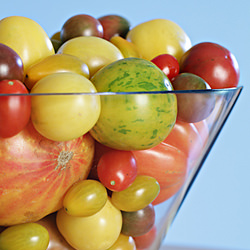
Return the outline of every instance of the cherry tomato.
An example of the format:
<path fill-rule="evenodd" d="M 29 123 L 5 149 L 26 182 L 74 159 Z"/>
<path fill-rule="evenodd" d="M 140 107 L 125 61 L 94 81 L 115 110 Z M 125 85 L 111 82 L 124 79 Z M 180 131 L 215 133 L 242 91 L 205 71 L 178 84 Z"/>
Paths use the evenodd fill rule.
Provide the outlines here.
<path fill-rule="evenodd" d="M 137 211 L 132 212 L 128 212 L 122 211 L 122 215 L 123 221 L 122 230 L 121 232 L 126 235 L 134 237 L 140 236 L 148 232 L 153 226 L 155 222 L 155 214 L 154 205 L 150 204 L 144 208 Z"/>
<path fill-rule="evenodd" d="M 128 151 L 115 150 L 111 150 L 103 155 L 100 159 L 97 166 L 97 171 L 99 179 L 107 188 L 113 191 L 121 191 L 125 189 L 130 186 L 135 179 L 137 175 L 137 167 L 135 158 L 132 152 Z"/>
<path fill-rule="evenodd" d="M 169 79 L 170 80 L 171 80 L 176 76 L 178 75 L 179 71 L 179 64 L 176 58 L 173 56 L 169 54 L 161 54 L 152 59 L 151 62 L 152 62 L 162 70 Z"/>
<path fill-rule="evenodd" d="M 133 237 L 137 248 L 137 250 L 142 249 L 146 249 L 151 246 L 151 245 L 155 239 L 157 231 L 156 228 L 156 226 L 153 226 L 147 233 L 137 237 Z"/>
<path fill-rule="evenodd" d="M 11 137 L 19 133 L 27 124 L 30 118 L 31 110 L 31 99 L 29 95 L 4 95 L 0 97 L 0 137 L 5 138 Z M 22 82 L 18 80 L 2 80 L 0 83 L 0 94 L 28 94 L 28 90 Z"/>
<path fill-rule="evenodd" d="M 21 249 L 38 250 L 46 250 L 48 246 L 49 242 L 49 234 L 46 228 L 43 226 L 37 223 L 23 223 L 25 224 L 20 224 L 8 227 L 0 234 L 0 249 L 13 250 Z"/>
<path fill-rule="evenodd" d="M 136 177 L 135 181 L 126 189 L 122 191 L 118 192 L 113 192 L 111 198 L 111 202 L 119 209 L 123 211 L 131 212 L 139 210 L 144 208 L 148 205 L 156 198 L 159 193 L 160 189 L 160 186 L 156 179 L 150 176 L 142 175 Z"/>
<path fill-rule="evenodd" d="M 93 180 L 83 180 L 74 184 L 67 192 L 64 198 L 63 203 L 65 210 L 69 215 L 76 216 L 88 216 L 92 215 L 96 213 L 106 204 L 108 197 L 106 189 L 99 181 Z"/>

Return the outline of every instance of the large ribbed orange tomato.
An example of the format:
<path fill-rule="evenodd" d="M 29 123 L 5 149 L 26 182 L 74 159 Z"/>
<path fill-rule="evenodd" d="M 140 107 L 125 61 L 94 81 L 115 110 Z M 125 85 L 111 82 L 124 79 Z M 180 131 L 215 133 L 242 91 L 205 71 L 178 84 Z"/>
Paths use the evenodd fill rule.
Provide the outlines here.
<path fill-rule="evenodd" d="M 39 134 L 34 128 L 30 122 L 25 129 L 15 136 L 7 139 L 0 139 L 0 225 L 4 226 L 27 222 L 36 221 L 53 212 L 61 208 L 64 195 L 71 185 L 77 181 L 86 178 L 89 172 L 92 163 L 94 152 L 94 142 L 91 136 L 87 134 L 71 141 L 57 142 L 47 139 Z"/>

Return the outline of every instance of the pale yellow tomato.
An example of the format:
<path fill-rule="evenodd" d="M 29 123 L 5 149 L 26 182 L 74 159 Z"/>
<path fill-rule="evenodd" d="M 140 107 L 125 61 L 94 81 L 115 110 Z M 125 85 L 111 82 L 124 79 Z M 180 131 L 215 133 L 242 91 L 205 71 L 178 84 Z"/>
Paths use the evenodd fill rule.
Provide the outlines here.
<path fill-rule="evenodd" d="M 76 216 L 89 216 L 94 214 L 98 212 L 106 203 L 108 198 L 107 191 L 103 184 L 96 180 L 87 179 L 89 180 L 83 180 L 76 183 L 68 190 L 64 198 L 63 203 L 65 210 L 69 215 Z"/>
<path fill-rule="evenodd" d="M 122 223 L 122 218 L 121 211 L 116 208 L 112 204 L 108 199 L 104 207 L 98 212 L 92 216 L 82 217 L 71 216 L 66 213 L 64 209 L 58 211 L 56 220 L 58 228 L 60 232 L 71 246 L 79 250 L 102 250 L 107 249 L 115 243 L 119 236 L 121 231 Z"/>
<path fill-rule="evenodd" d="M 34 126 L 40 134 L 49 139 L 56 141 L 67 141 L 81 136 L 89 131 L 94 125 L 98 119 L 100 112 L 100 96 L 94 94 L 96 93 L 96 89 L 90 80 L 83 76 L 72 72 L 67 72 L 63 73 L 56 73 L 48 75 L 37 82 L 31 90 L 31 94 L 51 93 L 51 95 L 33 95 L 31 99 L 32 101 L 31 119 Z M 77 93 L 79 94 L 64 95 L 64 93 Z M 63 93 L 58 96 L 52 93 Z"/>
<path fill-rule="evenodd" d="M 20 224 L 8 227 L 0 234 L 0 249 L 5 250 L 28 250 L 26 249 L 33 250 L 46 250 L 49 244 L 49 234 L 46 228 L 43 226 L 39 224 L 35 223 L 23 223 L 25 224 Z"/>
<path fill-rule="evenodd" d="M 120 234 L 120 235 L 115 243 L 109 248 L 106 250 L 136 250 L 136 247 L 135 242 L 133 238 L 134 237 L 123 235 L 125 234 Z"/>
<path fill-rule="evenodd" d="M 57 52 L 58 53 L 70 54 L 78 57 L 85 63 L 86 63 L 89 68 L 90 73 L 90 77 L 101 68 L 117 60 L 124 58 L 120 50 L 114 45 L 110 42 L 104 39 L 98 37 L 88 36 L 80 36 L 82 37 L 77 37 L 69 40 L 62 45 Z"/>
<path fill-rule="evenodd" d="M 28 67 L 33 64 L 46 57 L 55 53 L 52 43 L 50 39 L 42 27 L 38 23 L 31 19 L 26 17 L 20 16 L 10 16 L 0 20 L 0 43 L 5 44 L 10 47 L 18 53 L 21 58 L 23 62 L 25 72 Z"/>
<path fill-rule="evenodd" d="M 177 58 L 178 62 L 183 54 L 191 47 L 191 43 L 190 39 L 183 29 L 179 25 L 172 21 L 165 19 L 155 19 L 141 23 L 134 27 L 128 32 L 127 36 L 127 40 L 128 40 L 135 44 L 139 51 L 145 59 L 151 60 L 155 57 L 161 54 L 170 54 Z"/>

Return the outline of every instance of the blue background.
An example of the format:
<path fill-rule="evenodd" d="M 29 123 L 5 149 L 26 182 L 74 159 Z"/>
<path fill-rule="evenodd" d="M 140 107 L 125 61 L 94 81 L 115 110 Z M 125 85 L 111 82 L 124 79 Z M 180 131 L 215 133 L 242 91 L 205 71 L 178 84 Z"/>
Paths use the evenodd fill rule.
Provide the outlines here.
<path fill-rule="evenodd" d="M 216 42 L 231 50 L 236 57 L 240 66 L 241 73 L 240 84 L 245 87 L 237 103 L 213 148 L 189 194 L 175 220 L 164 243 L 168 245 L 184 245 L 189 246 L 223 248 L 242 250 L 250 249 L 250 149 L 249 145 L 250 135 L 249 117 L 250 99 L 249 81 L 250 75 L 250 55 L 249 51 L 250 41 L 250 0 L 211 0 L 207 1 L 199 0 L 189 0 L 171 1 L 165 0 L 143 1 L 134 0 L 118 1 L 112 0 L 108 1 L 94 0 L 88 1 L 72 0 L 68 1 L 64 0 L 56 1 L 51 0 L 35 1 L 27 0 L 17 1 L 1 1 L 0 18 L 12 15 L 24 15 L 38 22 L 50 36 L 60 29 L 66 19 L 76 14 L 87 14 L 97 17 L 108 14 L 120 14 L 127 18 L 133 26 L 145 21 L 155 18 L 164 18 L 172 20 L 181 26 L 189 36 L 194 44 L 204 41 Z"/>

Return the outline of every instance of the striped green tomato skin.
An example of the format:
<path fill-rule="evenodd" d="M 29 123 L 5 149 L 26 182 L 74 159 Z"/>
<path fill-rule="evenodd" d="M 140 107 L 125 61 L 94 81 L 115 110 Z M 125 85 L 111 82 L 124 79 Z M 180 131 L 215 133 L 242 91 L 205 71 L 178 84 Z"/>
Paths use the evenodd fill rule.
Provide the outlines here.
<path fill-rule="evenodd" d="M 166 138 L 172 129 L 175 123 L 177 114 L 177 103 L 175 94 L 158 94 L 146 93 L 135 94 L 125 93 L 127 94 L 109 95 L 105 95 L 101 96 L 101 114 L 96 124 L 90 132 L 93 137 L 101 143 L 109 147 L 121 150 L 139 150 L 151 148 L 157 145 Z M 173 90 L 171 83 L 162 71 L 152 63 L 146 60 L 137 58 L 127 58 L 115 62 L 107 66 L 96 73 L 91 80 L 95 86 L 98 92 L 144 92 Z"/>

